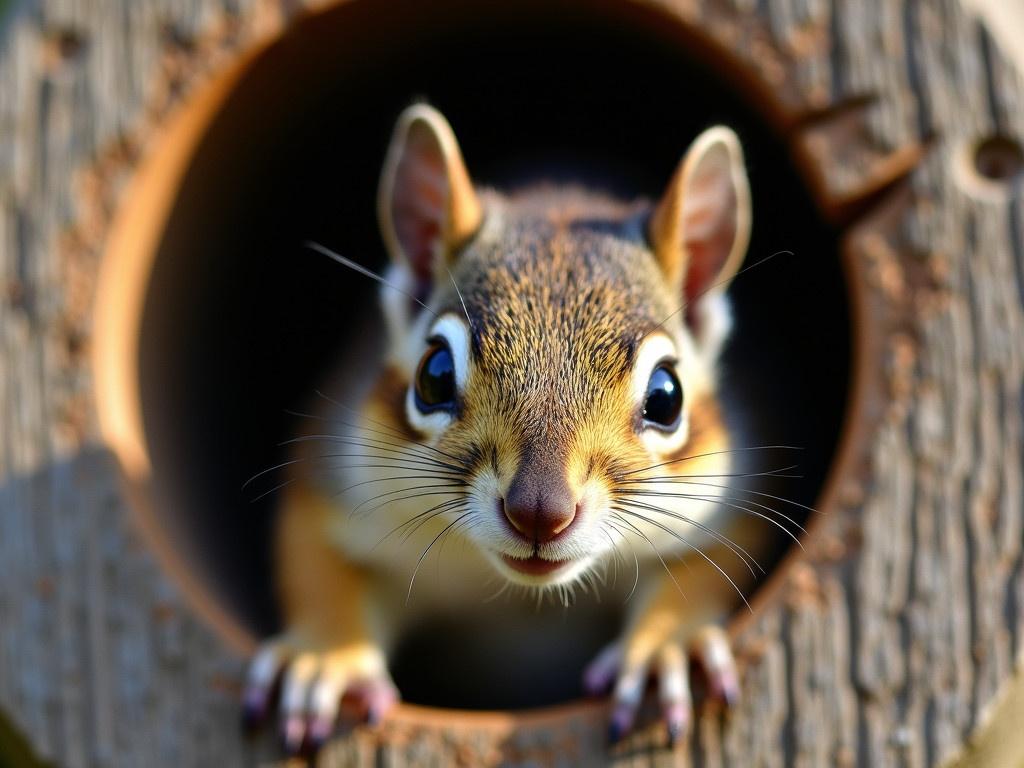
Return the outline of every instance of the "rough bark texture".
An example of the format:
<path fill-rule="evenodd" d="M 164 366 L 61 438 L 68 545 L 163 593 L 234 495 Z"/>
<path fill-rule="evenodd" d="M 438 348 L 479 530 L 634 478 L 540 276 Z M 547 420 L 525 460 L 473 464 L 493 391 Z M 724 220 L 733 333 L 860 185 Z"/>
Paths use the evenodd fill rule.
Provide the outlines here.
<path fill-rule="evenodd" d="M 1024 646 L 1022 410 L 1024 406 L 1024 196 L 979 193 L 956 175 L 957 157 L 965 144 L 996 133 L 1024 137 L 1024 85 L 979 23 L 954 0 L 740 0 L 711 3 L 659 0 L 733 50 L 775 91 L 776 107 L 797 149 L 816 162 L 820 197 L 839 219 L 857 215 L 872 194 L 914 169 L 881 213 L 860 219 L 849 236 L 851 255 L 867 267 L 871 313 L 861 321 L 879 327 L 882 341 L 867 376 L 884 394 L 860 415 L 870 438 L 870 455 L 839 491 L 839 502 L 778 598 L 741 633 L 740 652 L 748 661 L 744 697 L 729 723 L 703 718 L 691 749 L 698 764 L 712 766 L 933 765 L 955 754 L 1012 674 Z M 294 5 L 224 0 L 36 0 L 17 3 L 0 31 L 0 642 L 0 705 L 40 755 L 62 765 L 247 765 L 258 759 L 238 734 L 236 690 L 243 663 L 188 611 L 131 531 L 112 460 L 97 444 L 86 363 L 93 278 L 111 208 L 149 127 L 185 87 L 260 29 L 282 22 Z M 324 753 L 326 766 L 368 761 L 376 754 L 386 764 L 471 764 L 503 754 L 513 764 L 603 759 L 600 707 L 577 710 L 563 730 L 544 722 L 433 727 L 406 715 L 378 736 L 360 732 Z M 623 764 L 658 764 L 651 735 L 642 734 L 619 755 Z"/>

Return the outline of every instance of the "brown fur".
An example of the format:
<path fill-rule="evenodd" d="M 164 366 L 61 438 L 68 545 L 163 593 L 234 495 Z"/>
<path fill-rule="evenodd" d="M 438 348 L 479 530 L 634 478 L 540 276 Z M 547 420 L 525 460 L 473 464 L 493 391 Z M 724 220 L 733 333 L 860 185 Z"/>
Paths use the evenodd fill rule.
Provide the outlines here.
<path fill-rule="evenodd" d="M 678 307 L 641 233 L 650 206 L 642 204 L 626 205 L 580 192 L 545 188 L 537 193 L 522 193 L 503 205 L 504 224 L 499 238 L 471 243 L 457 259 L 452 272 L 473 325 L 472 353 L 475 371 L 456 420 L 440 443 L 441 449 L 463 458 L 468 466 L 495 452 L 505 481 L 525 461 L 557 461 L 575 486 L 596 470 L 603 472 L 611 487 L 620 474 L 652 463 L 650 455 L 638 445 L 639 422 L 628 389 L 637 344 Z M 681 450 L 663 460 L 725 448 L 727 439 L 714 393 L 701 393 L 691 412 L 691 435 Z M 403 408 L 408 378 L 392 366 L 378 381 L 369 404 L 372 417 L 412 436 Z M 437 312 L 463 313 L 460 297 L 451 283 L 441 283 L 430 306 Z M 721 456 L 702 459 L 705 470 L 721 469 L 727 461 Z M 682 322 L 678 314 L 669 323 Z"/>
<path fill-rule="evenodd" d="M 415 369 L 406 350 L 396 349 L 360 409 L 362 428 L 338 427 L 354 444 L 372 435 L 386 470 L 395 454 L 404 457 L 403 472 L 429 464 L 443 496 L 454 486 L 465 496 L 476 493 L 472 503 L 431 517 L 407 558 L 413 572 L 433 544 L 463 519 L 499 527 L 465 536 L 477 542 L 457 556 L 474 568 L 500 556 L 525 558 L 523 537 L 500 527 L 508 486 L 524 468 L 559 479 L 575 498 L 588 499 L 591 528 L 567 537 L 575 551 L 545 550 L 534 540 L 532 556 L 571 564 L 565 568 L 589 567 L 605 547 L 595 548 L 594 536 L 640 479 L 661 475 L 724 477 L 730 468 L 729 438 L 714 389 L 714 343 L 700 349 L 684 325 L 682 243 L 648 243 L 652 206 L 646 202 L 622 203 L 576 189 L 541 188 L 506 197 L 472 191 L 448 124 L 428 107 L 416 106 L 400 122 L 382 184 L 381 223 L 396 263 L 416 278 L 411 289 L 419 292 L 429 271 L 402 254 L 403 243 L 421 232 L 453 232 L 451 221 L 410 222 L 408 201 L 395 204 L 396 177 L 447 168 L 439 216 L 462 210 L 460 233 L 469 230 L 482 211 L 483 222 L 467 242 L 442 238 L 425 251 L 417 240 L 417 258 L 432 254 L 441 266 L 425 294 L 432 317 L 450 313 L 468 318 L 470 372 L 450 420 L 432 435 L 418 433 L 437 424 L 407 413 L 407 399 Z M 345 513 L 343 488 L 396 480 L 339 468 L 326 482 L 313 472 L 303 474 L 300 466 L 297 487 L 284 507 L 279 542 L 282 590 L 292 638 L 300 630 L 312 635 L 304 647 L 336 648 L 338 674 L 384 675 L 380 654 L 399 623 L 398 610 L 380 620 L 384 600 L 370 598 L 371 581 L 381 576 L 392 577 L 397 560 L 385 561 L 373 541 L 352 542 L 386 533 L 388 514 L 412 518 L 437 500 L 378 512 L 380 519 L 356 521 Z M 698 625 L 719 618 L 735 602 L 729 582 L 706 560 L 678 556 L 675 529 L 698 529 L 684 516 L 667 514 L 658 539 L 666 544 L 665 555 L 653 541 L 643 555 L 664 565 L 633 612 L 625 637 L 625 666 L 647 664 L 653 652 L 677 653 L 674 643 L 687 639 Z M 642 343 L 654 334 L 666 334 L 694 368 L 681 377 L 688 430 L 684 446 L 659 450 L 637 404 L 638 356 L 659 351 Z M 727 129 L 716 127 L 695 142 L 738 166 L 730 171 L 744 182 L 734 199 L 749 204 L 737 141 Z M 701 545 L 714 561 L 720 553 L 713 531 L 737 538 L 737 513 L 707 519 Z M 748 207 L 729 224 L 737 234 L 724 269 L 734 271 L 749 232 Z M 428 341 L 414 337 L 415 320 L 390 318 L 395 345 L 417 349 Z M 420 142 L 421 159 L 401 144 L 410 125 L 434 131 L 435 142 Z M 696 590 L 698 606 L 681 612 L 680 583 Z M 718 508 L 695 490 L 686 513 Z M 679 172 L 667 195 L 671 200 L 686 191 L 687 173 Z M 624 529 L 614 523 L 602 530 L 610 544 Z M 700 212 L 714 209 L 717 197 L 705 194 Z M 743 527 L 740 544 L 752 549 L 751 534 Z M 676 237 L 678 227 L 654 227 Z"/>

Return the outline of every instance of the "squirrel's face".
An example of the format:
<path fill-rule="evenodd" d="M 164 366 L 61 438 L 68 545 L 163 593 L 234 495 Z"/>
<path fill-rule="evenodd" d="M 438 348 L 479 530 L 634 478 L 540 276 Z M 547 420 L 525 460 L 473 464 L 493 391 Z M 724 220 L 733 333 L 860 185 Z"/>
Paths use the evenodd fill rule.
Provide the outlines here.
<path fill-rule="evenodd" d="M 642 534 L 661 553 L 698 545 L 729 465 L 726 433 L 719 420 L 714 388 L 714 365 L 730 323 L 723 287 L 743 256 L 749 232 L 749 197 L 738 142 L 728 129 L 713 128 L 695 141 L 658 206 L 614 204 L 579 191 L 538 190 L 511 198 L 473 191 L 450 127 L 434 109 L 415 105 L 400 120 L 384 172 L 380 202 L 383 231 L 395 264 L 388 278 L 424 302 L 425 310 L 398 292 L 385 290 L 384 298 L 392 339 L 389 369 L 370 406 L 374 414 L 442 456 L 446 479 L 464 488 L 465 504 L 453 505 L 452 522 L 465 520 L 461 530 L 509 581 L 530 585 L 561 584 L 581 577 L 625 541 Z"/>

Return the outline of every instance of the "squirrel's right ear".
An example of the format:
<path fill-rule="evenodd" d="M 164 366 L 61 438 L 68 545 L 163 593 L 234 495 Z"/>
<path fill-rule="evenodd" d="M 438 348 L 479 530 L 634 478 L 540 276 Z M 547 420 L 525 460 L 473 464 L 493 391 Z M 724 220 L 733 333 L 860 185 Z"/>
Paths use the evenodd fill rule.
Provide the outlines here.
<path fill-rule="evenodd" d="M 443 275 L 453 255 L 479 228 L 483 215 L 481 205 L 474 190 L 454 134 L 447 120 L 436 109 L 424 104 L 416 104 L 406 109 L 398 120 L 383 169 L 378 198 L 378 212 L 383 238 L 393 261 L 411 271 L 417 294 L 424 298 L 433 282 Z"/>

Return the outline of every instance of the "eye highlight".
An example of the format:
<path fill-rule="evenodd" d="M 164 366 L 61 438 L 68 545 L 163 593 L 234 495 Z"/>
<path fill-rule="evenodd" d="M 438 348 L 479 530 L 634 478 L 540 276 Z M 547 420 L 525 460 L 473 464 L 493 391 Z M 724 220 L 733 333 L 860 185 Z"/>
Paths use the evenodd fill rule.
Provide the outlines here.
<path fill-rule="evenodd" d="M 423 413 L 429 413 L 440 410 L 454 410 L 456 389 L 454 358 L 451 351 L 443 341 L 432 340 L 431 345 L 421 359 L 416 375 L 414 388 L 415 402 L 418 410 Z"/>
<path fill-rule="evenodd" d="M 645 425 L 664 431 L 672 431 L 680 424 L 683 402 L 682 387 L 676 374 L 668 363 L 661 363 L 652 373 L 648 382 L 642 413 Z"/>

